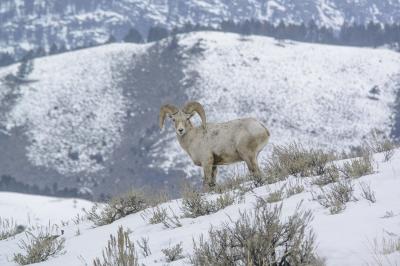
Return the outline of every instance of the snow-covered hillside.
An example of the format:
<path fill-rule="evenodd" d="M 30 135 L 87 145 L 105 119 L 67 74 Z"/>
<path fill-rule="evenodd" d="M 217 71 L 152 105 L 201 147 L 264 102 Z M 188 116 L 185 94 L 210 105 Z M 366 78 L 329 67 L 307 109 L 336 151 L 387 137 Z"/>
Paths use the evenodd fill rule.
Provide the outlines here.
<path fill-rule="evenodd" d="M 204 104 L 209 122 L 221 122 L 241 117 L 251 116 L 260 119 L 271 131 L 271 144 L 282 144 L 294 141 L 300 141 L 305 145 L 318 143 L 322 147 L 333 150 L 344 149 L 358 145 L 374 128 L 389 133 L 392 126 L 392 115 L 396 92 L 400 83 L 400 73 L 399 54 L 388 50 L 344 47 L 290 42 L 280 42 L 270 38 L 260 37 L 241 37 L 237 35 L 208 32 L 191 34 L 181 40 L 184 56 L 188 57 L 186 70 L 188 80 L 196 76 L 194 84 L 187 91 L 188 99 L 195 99 Z M 170 155 L 170 162 L 179 161 L 182 156 L 179 146 L 175 140 L 176 157 L 169 149 L 161 153 Z M 194 58 L 190 56 L 190 51 L 195 48 L 203 50 L 202 55 Z M 373 88 L 379 90 L 377 94 L 370 93 Z M 166 167 L 170 165 L 167 160 Z"/>
<path fill-rule="evenodd" d="M 188 22 L 195 24 L 199 23 L 205 25 L 217 25 L 224 20 L 242 21 L 253 18 L 267 20 L 274 23 L 281 21 L 288 23 L 307 23 L 310 19 L 314 19 L 318 25 L 338 29 L 344 22 L 364 24 L 371 21 L 383 23 L 396 23 L 399 19 L 400 2 L 391 0 L 366 0 L 362 1 L 346 0 L 267 0 L 189 0 L 161 1 L 126 0 L 113 1 L 101 0 L 93 1 L 71 0 L 67 1 L 45 0 L 22 1 L 18 0 L 1 0 L 0 5 L 0 51 L 20 51 L 40 47 L 47 49 L 54 43 L 71 47 L 86 45 L 93 43 L 106 41 L 112 33 L 118 38 L 122 38 L 131 26 L 135 27 L 145 33 L 151 25 L 161 25 L 171 28 L 175 26 L 182 26 Z"/>
<path fill-rule="evenodd" d="M 41 225 L 46 225 L 46 223 L 59 224 L 63 221 L 67 221 L 74 217 L 82 212 L 82 208 L 90 209 L 93 203 L 82 199 L 76 199 L 49 197 L 15 193 L 5 192 L 0 192 L 0 218 L 4 219 L 8 219 L 12 218 L 17 224 L 34 226 Z"/>
<path fill-rule="evenodd" d="M 307 210 L 312 210 L 314 217 L 311 225 L 316 235 L 318 245 L 317 250 L 318 255 L 326 259 L 326 264 L 334 266 L 357 265 L 376 265 L 373 255 L 381 256 L 382 265 L 397 265 L 400 261 L 400 255 L 399 251 L 384 255 L 378 251 L 374 252 L 374 240 L 381 249 L 381 239 L 400 241 L 400 209 L 399 205 L 400 197 L 398 190 L 400 186 L 400 150 L 396 150 L 393 157 L 387 162 L 383 162 L 384 154 L 375 154 L 374 159 L 374 173 L 352 180 L 354 187 L 354 195 L 358 200 L 349 202 L 341 213 L 332 215 L 328 210 L 312 200 L 311 192 L 320 190 L 310 182 L 312 178 L 300 178 L 295 181 L 306 187 L 302 193 L 283 199 L 283 210 L 284 218 L 292 214 L 299 203 L 303 200 L 302 209 Z M 254 208 L 254 204 L 259 197 L 265 197 L 282 187 L 285 182 L 294 182 L 295 177 L 288 180 L 257 188 L 246 193 L 241 201 L 212 214 L 193 218 L 180 218 L 181 227 L 167 229 L 161 224 L 148 224 L 149 210 L 144 211 L 128 216 L 108 225 L 92 228 L 92 224 L 87 221 L 75 224 L 73 223 L 59 228 L 65 230 L 66 246 L 66 254 L 48 260 L 37 265 L 80 265 L 85 261 L 90 264 L 94 257 L 101 256 L 101 252 L 106 244 L 110 234 L 115 235 L 118 227 L 122 225 L 126 229 L 131 229 L 130 238 L 136 240 L 148 237 L 151 255 L 145 258 L 139 253 L 139 262 L 148 265 L 165 265 L 166 261 L 161 249 L 177 244 L 182 242 L 183 252 L 185 258 L 171 263 L 171 265 L 188 265 L 188 257 L 193 251 L 193 239 L 197 240 L 202 233 L 206 237 L 211 225 L 218 229 L 224 221 L 236 220 L 239 216 L 239 211 L 250 210 Z M 15 265 L 10 259 L 14 253 L 19 251 L 18 242 L 24 235 L 20 234 L 14 238 L 0 241 L 0 265 Z M 178 199 L 160 205 L 178 216 L 182 215 L 182 201 Z M 361 183 L 369 184 L 376 197 L 376 202 L 372 203 L 361 197 Z M 60 206 L 56 202 L 43 207 L 51 216 L 46 216 L 46 219 L 56 220 L 60 218 L 58 210 Z M 0 204 L 0 213 L 3 214 L 4 207 L 11 208 L 20 196 L 15 194 L 7 194 L 7 206 Z M 27 200 L 26 205 L 37 210 L 38 206 L 36 201 Z M 71 214 L 67 209 L 65 213 Z"/>
<path fill-rule="evenodd" d="M 176 178 L 185 178 L 187 173 L 200 173 L 179 146 L 169 122 L 166 131 L 160 133 L 157 123 L 159 107 L 166 102 L 181 105 L 188 100 L 196 100 L 203 103 L 210 123 L 241 117 L 253 116 L 262 121 L 270 130 L 272 137 L 266 151 L 271 150 L 272 145 L 299 141 L 306 146 L 311 143 L 329 149 L 341 150 L 357 145 L 375 128 L 389 135 L 393 122 L 394 104 L 399 83 L 400 54 L 389 50 L 333 46 L 280 41 L 265 37 L 250 37 L 214 32 L 199 32 L 180 36 L 176 47 L 171 45 L 171 40 L 146 45 L 114 44 L 37 59 L 28 83 L 11 84 L 6 76 L 17 71 L 17 65 L 0 69 L 0 100 L 2 104 L 0 111 L 0 148 L 5 151 L 0 156 L 0 175 L 10 176 L 20 182 L 51 186 L 58 181 L 58 187 L 84 187 L 86 192 L 103 193 L 115 193 L 130 186 L 175 186 L 178 182 Z"/>

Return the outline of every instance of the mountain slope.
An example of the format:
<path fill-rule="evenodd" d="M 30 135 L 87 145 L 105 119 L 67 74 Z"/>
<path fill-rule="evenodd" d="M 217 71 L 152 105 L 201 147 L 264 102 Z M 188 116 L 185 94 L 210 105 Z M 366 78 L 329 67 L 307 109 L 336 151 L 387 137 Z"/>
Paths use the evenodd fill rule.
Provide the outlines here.
<path fill-rule="evenodd" d="M 354 22 L 363 24 L 372 21 L 384 23 L 393 23 L 399 21 L 400 15 L 400 5 L 399 1 L 383 0 L 353 1 L 331 0 L 306 0 L 302 1 L 288 0 L 214 0 L 188 1 L 184 0 L 172 1 L 150 1 L 132 0 L 112 1 L 102 0 L 98 1 L 80 0 L 59 1 L 53 0 L 35 0 L 31 1 L 9 0 L 3 0 L 0 4 L 0 50 L 15 51 L 18 55 L 22 51 L 37 47 L 48 49 L 54 43 L 68 47 L 73 47 L 87 45 L 93 43 L 106 41 L 111 33 L 121 39 L 132 25 L 144 33 L 152 25 L 161 25 L 171 28 L 175 26 L 183 26 L 186 22 L 216 25 L 224 20 L 242 21 L 253 18 L 268 20 L 275 23 L 280 21 L 297 23 L 306 22 L 313 18 L 318 25 L 331 27 L 337 29 L 345 22 L 350 23 Z"/>
<path fill-rule="evenodd" d="M 305 185 L 305 192 L 283 199 L 283 217 L 287 217 L 293 213 L 297 205 L 302 201 L 302 210 L 312 210 L 314 218 L 311 224 L 318 243 L 317 254 L 326 259 L 327 265 L 376 265 L 373 255 L 381 256 L 382 263 L 391 262 L 393 266 L 400 262 L 400 254 L 398 250 L 385 255 L 374 249 L 374 240 L 381 245 L 382 236 L 387 240 L 395 241 L 400 235 L 400 211 L 398 203 L 400 199 L 398 188 L 400 184 L 398 173 L 400 169 L 400 150 L 396 149 L 392 159 L 387 162 L 383 162 L 384 154 L 378 154 L 374 155 L 374 173 L 351 181 L 354 187 L 354 195 L 357 199 L 346 204 L 346 208 L 339 214 L 331 215 L 328 210 L 312 200 L 312 191 L 319 191 L 318 187 L 311 185 L 312 178 L 295 178 L 291 177 L 285 181 L 257 188 L 246 193 L 241 201 L 212 214 L 193 218 L 180 218 L 181 227 L 167 229 L 161 224 L 149 224 L 148 220 L 151 215 L 150 209 L 123 218 L 111 224 L 91 229 L 91 223 L 86 221 L 78 224 L 71 223 L 60 228 L 65 230 L 66 246 L 66 254 L 48 260 L 37 265 L 78 265 L 84 262 L 90 263 L 94 257 L 101 256 L 101 251 L 105 247 L 110 234 L 115 235 L 118 227 L 122 225 L 126 229 L 131 229 L 130 238 L 135 241 L 144 238 L 148 238 L 151 255 L 145 258 L 139 251 L 139 262 L 148 265 L 165 265 L 166 261 L 161 249 L 177 244 L 182 242 L 183 252 L 185 258 L 171 263 L 171 265 L 188 265 L 188 255 L 193 254 L 193 239 L 197 240 L 202 233 L 207 238 L 207 233 L 210 227 L 219 228 L 224 221 L 230 223 L 238 218 L 240 212 L 253 209 L 258 198 L 267 196 L 271 193 L 281 188 L 286 182 Z M 12 254 L 19 251 L 17 244 L 24 234 L 20 234 L 13 239 L 0 241 L 0 265 L 16 265 L 6 258 L 11 258 Z M 159 205 L 178 216 L 183 215 L 181 208 L 183 202 L 179 199 Z M 376 202 L 372 203 L 361 197 L 361 183 L 369 184 L 376 197 Z M 208 195 L 207 198 L 215 198 L 215 195 Z M 74 234 L 79 229 L 80 235 Z M 13 205 L 11 196 L 9 204 Z M 272 203 L 273 206 L 281 203 Z"/>
<path fill-rule="evenodd" d="M 238 35 L 210 32 L 202 32 L 179 36 L 178 43 L 170 40 L 145 45 L 117 44 L 82 50 L 35 60 L 33 72 L 23 84 L 15 84 L 6 76 L 16 71 L 17 65 L 0 69 L 0 89 L 1 113 L 0 147 L 4 152 L 0 156 L 0 178 L 6 176 L 31 185 L 36 184 L 55 193 L 65 187 L 79 188 L 78 193 L 91 193 L 98 197 L 102 194 L 116 193 L 130 186 L 177 190 L 179 182 L 189 174 L 200 183 L 200 169 L 193 165 L 177 143 L 170 122 L 166 123 L 167 129 L 160 133 L 157 122 L 160 105 L 167 102 L 182 106 L 188 99 L 197 100 L 204 104 L 209 122 L 218 122 L 240 117 L 253 116 L 259 119 L 270 129 L 272 136 L 265 153 L 271 150 L 272 145 L 298 141 L 306 145 L 312 143 L 328 149 L 341 150 L 356 146 L 375 128 L 389 134 L 392 126 L 393 106 L 399 82 L 400 54 L 388 50 L 329 46 L 291 42 L 281 42 L 265 37 L 242 37 Z"/>

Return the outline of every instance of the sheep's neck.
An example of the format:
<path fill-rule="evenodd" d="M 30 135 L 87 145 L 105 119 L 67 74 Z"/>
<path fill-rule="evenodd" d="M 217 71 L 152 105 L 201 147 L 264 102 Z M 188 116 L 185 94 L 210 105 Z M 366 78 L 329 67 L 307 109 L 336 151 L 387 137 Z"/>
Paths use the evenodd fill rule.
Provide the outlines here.
<path fill-rule="evenodd" d="M 187 152 L 189 151 L 189 146 L 191 142 L 193 133 L 194 131 L 193 125 L 190 123 L 188 127 L 187 125 L 186 132 L 183 136 L 181 136 L 177 135 L 178 140 L 182 148 Z"/>

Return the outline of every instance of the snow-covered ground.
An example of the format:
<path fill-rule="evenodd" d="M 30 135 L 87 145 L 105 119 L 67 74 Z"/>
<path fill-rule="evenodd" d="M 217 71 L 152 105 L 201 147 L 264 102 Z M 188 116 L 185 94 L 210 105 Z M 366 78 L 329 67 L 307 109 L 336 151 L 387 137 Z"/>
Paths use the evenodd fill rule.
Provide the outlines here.
<path fill-rule="evenodd" d="M 51 224 L 58 223 L 69 220 L 73 217 L 82 212 L 82 208 L 89 209 L 93 204 L 92 202 L 80 199 L 48 197 L 8 192 L 0 192 L 0 218 L 5 219 L 12 218 L 17 224 L 34 226 L 39 225 L 44 225 L 50 222 Z"/>
<path fill-rule="evenodd" d="M 374 155 L 374 173 L 354 180 L 355 194 L 359 201 L 347 203 L 345 210 L 339 214 L 331 215 L 328 210 L 312 200 L 311 191 L 318 189 L 309 183 L 310 177 L 299 180 L 306 188 L 304 192 L 290 197 L 283 200 L 283 213 L 285 217 L 293 213 L 298 203 L 303 201 L 302 208 L 306 210 L 311 209 L 315 217 L 311 225 L 315 232 L 318 245 L 317 253 L 326 260 L 327 265 L 337 266 L 352 265 L 376 265 L 372 258 L 373 254 L 373 241 L 382 237 L 399 239 L 400 233 L 400 195 L 399 191 L 400 183 L 400 150 L 396 150 L 392 160 L 383 163 L 383 154 Z M 185 265 L 189 263 L 187 258 L 192 252 L 192 239 L 197 239 L 202 234 L 206 235 L 211 225 L 218 227 L 222 222 L 237 218 L 240 211 L 253 209 L 257 197 L 264 197 L 282 186 L 283 182 L 258 188 L 245 194 L 242 202 L 231 205 L 213 214 L 196 218 L 184 218 L 180 219 L 182 226 L 174 229 L 165 229 L 162 224 L 151 225 L 143 217 L 147 210 L 128 216 L 109 225 L 93 228 L 91 223 L 87 221 L 78 224 L 72 223 L 59 229 L 65 229 L 66 247 L 65 254 L 42 263 L 39 265 L 83 265 L 85 260 L 89 265 L 94 257 L 101 256 L 101 252 L 106 244 L 110 234 L 116 234 L 117 230 L 120 225 L 132 231 L 130 235 L 131 239 L 138 240 L 144 237 L 149 239 L 149 244 L 152 254 L 146 258 L 140 255 L 140 263 L 147 265 L 165 265 L 166 261 L 161 249 L 177 244 L 182 242 L 185 258 L 170 265 Z M 42 219 L 55 221 L 68 216 L 72 219 L 75 212 L 78 208 L 73 208 L 71 200 L 68 204 L 64 201 L 46 198 L 41 198 L 43 203 L 34 197 L 15 194 L 6 194 L 1 196 L 0 213 L 2 217 L 5 209 L 8 216 L 12 216 L 10 209 L 21 204 L 21 200 L 25 197 L 24 204 L 34 212 L 32 215 L 43 215 Z M 0 241 L 0 265 L 15 265 L 10 259 L 14 253 L 19 251 L 18 242 L 24 235 L 20 234 L 11 239 Z M 369 183 L 376 196 L 376 203 L 371 203 L 360 196 L 361 189 L 359 184 L 362 182 Z M 161 205 L 174 211 L 178 216 L 182 215 L 181 207 L 181 200 L 177 199 Z M 400 264 L 400 253 L 396 252 L 386 256 L 395 265 Z M 78 206 L 89 205 L 85 202 L 79 202 Z M 17 213 L 16 219 L 22 215 Z M 64 208 L 64 213 L 59 209 Z M 384 265 L 388 265 L 384 259 Z M 75 233 L 79 230 L 80 234 Z"/>

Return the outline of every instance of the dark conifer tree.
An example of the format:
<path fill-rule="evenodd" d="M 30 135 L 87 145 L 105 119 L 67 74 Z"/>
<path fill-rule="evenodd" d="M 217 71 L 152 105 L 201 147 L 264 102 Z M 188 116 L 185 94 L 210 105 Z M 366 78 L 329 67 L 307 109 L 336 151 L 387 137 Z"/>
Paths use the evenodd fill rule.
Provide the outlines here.
<path fill-rule="evenodd" d="M 49 53 L 51 55 L 56 54 L 60 51 L 59 50 L 56 44 L 54 43 L 53 43 L 50 48 Z"/>
<path fill-rule="evenodd" d="M 160 26 L 154 26 L 149 29 L 149 30 L 147 38 L 147 41 L 150 42 L 158 41 L 167 37 L 168 37 L 168 30 Z"/>
<path fill-rule="evenodd" d="M 124 42 L 131 43 L 143 43 L 144 41 L 144 40 L 140 32 L 136 29 L 132 27 L 128 32 L 124 38 Z"/>

